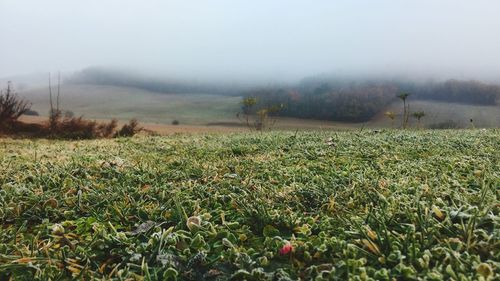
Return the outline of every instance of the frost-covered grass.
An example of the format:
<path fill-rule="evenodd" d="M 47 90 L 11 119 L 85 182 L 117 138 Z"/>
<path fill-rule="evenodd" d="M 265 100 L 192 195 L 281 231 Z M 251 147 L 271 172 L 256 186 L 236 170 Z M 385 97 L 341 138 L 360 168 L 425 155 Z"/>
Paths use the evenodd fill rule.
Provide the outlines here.
<path fill-rule="evenodd" d="M 70 142 L 64 141 L 0 140 L 0 279 L 27 280 L 107 279 L 118 280 L 227 280 L 312 280 L 357 280 L 452 279 L 457 280 L 498 278 L 500 262 L 499 202 L 500 178 L 500 130 L 450 130 L 446 131 L 321 132 L 248 134 L 157 137 Z"/>

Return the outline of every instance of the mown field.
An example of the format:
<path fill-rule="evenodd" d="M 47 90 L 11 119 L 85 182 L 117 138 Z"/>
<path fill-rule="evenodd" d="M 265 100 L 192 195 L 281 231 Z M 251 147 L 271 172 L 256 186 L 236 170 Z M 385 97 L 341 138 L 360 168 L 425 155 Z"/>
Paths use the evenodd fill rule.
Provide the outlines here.
<path fill-rule="evenodd" d="M 86 141 L 0 140 L 0 280 L 92 280 L 298 280 L 496 280 L 500 274 L 500 203 L 500 130 L 426 131 L 377 131 L 347 132 L 275 132 L 259 134 L 191 135 Z"/>

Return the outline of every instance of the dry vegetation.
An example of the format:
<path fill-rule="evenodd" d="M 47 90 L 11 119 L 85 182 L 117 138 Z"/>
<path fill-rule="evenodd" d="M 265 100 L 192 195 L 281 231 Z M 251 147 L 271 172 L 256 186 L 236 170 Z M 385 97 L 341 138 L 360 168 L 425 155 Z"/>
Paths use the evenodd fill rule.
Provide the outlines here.
<path fill-rule="evenodd" d="M 52 89 L 49 77 L 49 115 L 48 120 L 42 123 L 28 124 L 18 120 L 24 114 L 31 112 L 31 104 L 26 100 L 18 96 L 14 91 L 10 82 L 8 82 L 5 92 L 0 91 L 0 134 L 17 137 L 41 137 L 67 139 L 87 139 L 100 138 L 123 137 L 129 137 L 135 135 L 142 129 L 136 119 L 131 119 L 128 123 L 117 129 L 118 120 L 114 119 L 106 123 L 99 123 L 94 120 L 88 120 L 81 117 L 75 117 L 73 113 L 67 110 L 63 112 L 60 108 L 60 80 L 57 87 L 57 94 L 54 98 L 52 94 Z"/>

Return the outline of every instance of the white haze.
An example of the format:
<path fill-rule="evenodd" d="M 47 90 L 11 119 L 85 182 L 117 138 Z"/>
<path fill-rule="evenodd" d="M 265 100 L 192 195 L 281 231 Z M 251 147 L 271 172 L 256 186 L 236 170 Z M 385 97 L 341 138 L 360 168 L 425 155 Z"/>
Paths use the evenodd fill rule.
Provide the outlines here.
<path fill-rule="evenodd" d="M 323 0 L 205 0 L 201 1 L 183 0 L 174 1 L 84 0 L 0 0 L 0 77 L 33 72 L 71 71 L 95 65 L 120 68 L 183 78 L 249 81 L 261 80 L 278 81 L 290 81 L 321 73 L 338 73 L 350 75 L 372 75 L 396 77 L 475 79 L 495 81 L 500 80 L 500 1 L 494 0 L 380 0 L 374 1 L 347 0 L 343 1 Z"/>

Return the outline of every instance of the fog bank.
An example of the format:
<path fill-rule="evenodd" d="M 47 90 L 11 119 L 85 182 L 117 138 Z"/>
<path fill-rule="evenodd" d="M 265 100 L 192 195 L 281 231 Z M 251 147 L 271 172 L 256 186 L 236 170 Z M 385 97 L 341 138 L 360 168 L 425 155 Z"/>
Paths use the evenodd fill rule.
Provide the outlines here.
<path fill-rule="evenodd" d="M 320 73 L 338 73 L 344 75 L 410 76 L 498 81 L 500 73 L 500 38 L 497 34 L 500 29 L 500 2 L 483 0 L 473 1 L 458 0 L 368 1 L 296 1 L 292 0 L 262 1 L 215 0 L 211 1 L 154 1 L 108 0 L 71 1 L 55 0 L 39 1 L 17 0 L 1 0 L 0 5 L 0 32 L 2 39 L 0 46 L 0 77 L 31 72 L 72 71 L 96 65 L 130 69 L 172 77 L 208 80 L 246 80 L 291 81 Z"/>

